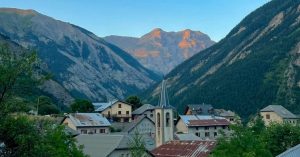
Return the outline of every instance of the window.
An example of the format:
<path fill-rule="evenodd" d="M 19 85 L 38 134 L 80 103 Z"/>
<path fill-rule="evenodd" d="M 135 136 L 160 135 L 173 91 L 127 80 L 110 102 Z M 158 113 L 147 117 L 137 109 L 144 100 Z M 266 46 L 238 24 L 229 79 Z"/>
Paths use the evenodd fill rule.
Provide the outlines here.
<path fill-rule="evenodd" d="M 210 135 L 210 133 L 209 132 L 205 132 L 205 137 L 209 137 Z"/>
<path fill-rule="evenodd" d="M 205 126 L 205 130 L 209 130 L 209 127 L 207 126 Z"/>
<path fill-rule="evenodd" d="M 151 119 L 153 116 L 153 114 L 150 114 Z"/>
<path fill-rule="evenodd" d="M 216 137 L 218 135 L 217 132 L 214 132 L 214 137 Z"/>
<path fill-rule="evenodd" d="M 199 137 L 200 137 L 200 133 L 196 132 L 195 135 Z"/>
<path fill-rule="evenodd" d="M 129 111 L 126 111 L 126 114 L 129 115 Z"/>
<path fill-rule="evenodd" d="M 196 130 L 199 130 L 198 126 L 197 128 L 196 126 Z"/>
<path fill-rule="evenodd" d="M 105 129 L 100 129 L 100 133 L 105 133 Z"/>
<path fill-rule="evenodd" d="M 129 118 L 124 118 L 124 122 L 129 122 Z"/>
<path fill-rule="evenodd" d="M 268 113 L 266 116 L 266 119 L 270 119 L 270 115 Z"/>
<path fill-rule="evenodd" d="M 160 113 L 157 113 L 157 127 L 160 127 Z"/>
<path fill-rule="evenodd" d="M 232 118 L 230 118 L 230 121 L 234 121 L 234 119 Z"/>
<path fill-rule="evenodd" d="M 81 130 L 81 134 L 87 134 L 87 130 Z"/>
<path fill-rule="evenodd" d="M 217 126 L 214 126 L 215 131 L 217 128 Z"/>
<path fill-rule="evenodd" d="M 168 111 L 166 114 L 166 127 L 170 127 L 170 113 Z"/>
<path fill-rule="evenodd" d="M 118 108 L 121 108 L 122 107 L 121 104 L 118 104 Z"/>
<path fill-rule="evenodd" d="M 222 126 L 223 129 L 226 129 L 226 126 Z"/>
<path fill-rule="evenodd" d="M 121 115 L 121 111 L 118 111 L 118 114 Z"/>

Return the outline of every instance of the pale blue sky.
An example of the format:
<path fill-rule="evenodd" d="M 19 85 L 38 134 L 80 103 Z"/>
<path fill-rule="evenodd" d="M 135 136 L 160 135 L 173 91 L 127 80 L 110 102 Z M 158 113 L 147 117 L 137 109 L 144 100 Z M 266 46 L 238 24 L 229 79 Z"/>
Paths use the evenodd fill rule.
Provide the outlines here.
<path fill-rule="evenodd" d="M 133 36 L 138 37 L 149 32 L 155 28 L 161 28 L 166 31 L 178 31 L 186 29 L 198 30 L 207 34 L 214 40 L 218 41 L 224 37 L 236 25 L 248 14 L 269 1 L 270 0 L 0 0 L 0 7 L 11 7 L 25 9 L 33 9 L 41 13 L 66 22 L 69 22 L 84 28 L 92 32 L 101 37 L 111 35 Z"/>

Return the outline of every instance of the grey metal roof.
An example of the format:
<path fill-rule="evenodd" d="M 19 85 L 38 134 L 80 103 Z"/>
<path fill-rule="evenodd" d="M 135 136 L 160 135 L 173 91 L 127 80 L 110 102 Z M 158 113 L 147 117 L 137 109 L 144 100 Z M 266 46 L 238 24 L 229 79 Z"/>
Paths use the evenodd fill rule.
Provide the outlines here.
<path fill-rule="evenodd" d="M 143 105 L 131 113 L 134 115 L 140 115 L 144 113 L 145 111 L 150 110 L 156 109 L 155 108 L 153 105 L 149 104 L 145 104 Z"/>
<path fill-rule="evenodd" d="M 210 112 L 214 110 L 213 109 L 212 105 L 208 104 L 190 104 L 186 106 L 190 109 L 191 109 L 193 115 L 194 114 L 199 114 L 197 115 L 201 114 L 203 115 L 207 115 L 214 114 Z"/>
<path fill-rule="evenodd" d="M 191 120 L 207 120 L 220 119 L 224 119 L 226 118 L 216 116 L 208 115 L 179 115 L 180 119 L 182 119 L 185 125 L 189 125 L 189 124 Z"/>
<path fill-rule="evenodd" d="M 127 149 L 129 148 L 128 143 L 129 139 L 127 136 L 123 135 L 119 135 L 101 134 L 90 134 L 92 135 L 86 134 L 82 134 L 76 137 L 79 145 L 84 145 L 84 150 L 83 148 L 84 153 L 90 156 L 91 157 L 105 157 L 107 156 L 116 149 Z"/>
<path fill-rule="evenodd" d="M 114 101 L 107 102 L 93 103 L 92 103 L 95 109 L 95 111 L 102 111 L 111 106 L 118 101 L 116 100 L 112 100 Z"/>
<path fill-rule="evenodd" d="M 153 121 L 151 119 L 146 116 L 143 116 L 139 117 L 140 118 L 134 120 L 130 123 L 129 124 L 124 130 L 124 132 L 128 132 L 135 128 L 138 124 L 144 120 L 148 120 L 154 124 L 152 125 L 155 125 Z"/>
<path fill-rule="evenodd" d="M 294 119 L 298 117 L 296 116 L 285 108 L 283 106 L 279 105 L 270 105 L 266 107 L 263 109 L 259 111 L 264 112 L 274 112 L 276 113 L 283 118 L 292 119 Z"/>
<path fill-rule="evenodd" d="M 194 134 L 190 133 L 186 133 L 188 134 L 175 134 L 176 141 L 177 140 L 202 140 L 202 139 Z"/>
<path fill-rule="evenodd" d="M 215 115 L 223 117 L 234 117 L 235 115 L 235 113 L 229 110 L 228 111 L 223 109 L 216 109 L 214 110 L 215 114 Z"/>
<path fill-rule="evenodd" d="M 293 147 L 282 153 L 275 157 L 299 157 L 300 155 L 300 144 L 298 144 L 298 145 Z"/>
<path fill-rule="evenodd" d="M 68 116 L 72 122 L 76 127 L 80 127 L 95 126 L 108 126 L 112 125 L 110 123 L 105 117 L 98 113 L 75 113 L 68 115 Z"/>

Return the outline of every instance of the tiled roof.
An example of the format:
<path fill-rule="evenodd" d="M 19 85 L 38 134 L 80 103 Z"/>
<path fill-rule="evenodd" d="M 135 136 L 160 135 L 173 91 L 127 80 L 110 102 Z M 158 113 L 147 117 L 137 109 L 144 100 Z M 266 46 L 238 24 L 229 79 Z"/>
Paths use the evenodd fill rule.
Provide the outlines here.
<path fill-rule="evenodd" d="M 138 115 L 142 114 L 146 111 L 148 110 L 152 110 L 156 108 L 152 105 L 150 104 L 145 104 L 143 105 L 131 113 L 134 115 Z"/>
<path fill-rule="evenodd" d="M 261 112 L 274 112 L 276 113 L 283 118 L 287 118 L 288 119 L 293 118 L 297 118 L 297 116 L 296 116 L 285 108 L 283 106 L 279 105 L 270 105 L 261 110 Z"/>
<path fill-rule="evenodd" d="M 180 157 L 178 156 L 187 157 L 208 157 L 216 145 L 216 141 L 179 141 L 175 140 L 177 141 L 171 141 L 166 143 L 151 151 L 151 154 L 155 156 L 156 157 Z"/>
<path fill-rule="evenodd" d="M 76 127 L 96 126 L 108 126 L 112 125 L 110 123 L 105 117 L 98 113 L 75 113 L 68 115 L 68 116 L 72 122 Z"/>
<path fill-rule="evenodd" d="M 185 124 L 186 125 L 188 126 L 190 123 L 190 121 L 197 120 L 211 120 L 220 119 L 224 119 L 226 118 L 216 116 L 208 115 L 180 115 L 180 119 L 182 119 L 182 120 Z"/>
<path fill-rule="evenodd" d="M 209 119 L 205 120 L 190 120 L 188 126 L 222 126 L 226 125 L 226 126 L 230 125 L 230 122 L 228 120 L 224 119 Z"/>
<path fill-rule="evenodd" d="M 298 144 L 298 145 L 291 148 L 277 156 L 275 157 L 299 157 L 300 155 L 300 144 Z"/>

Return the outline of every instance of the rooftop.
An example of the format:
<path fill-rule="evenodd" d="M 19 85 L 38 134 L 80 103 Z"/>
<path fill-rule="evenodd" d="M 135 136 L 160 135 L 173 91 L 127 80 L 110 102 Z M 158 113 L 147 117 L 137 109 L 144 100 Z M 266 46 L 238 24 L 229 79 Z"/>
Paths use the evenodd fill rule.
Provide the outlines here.
<path fill-rule="evenodd" d="M 95 111 L 102 111 L 111 106 L 118 101 L 116 100 L 112 100 L 114 101 L 107 102 L 93 103 L 92 103 L 95 109 Z"/>
<path fill-rule="evenodd" d="M 170 141 L 165 144 L 164 144 L 153 150 L 150 152 L 156 157 L 176 157 L 180 156 L 187 157 L 208 157 L 216 145 L 216 141 L 180 141 L 176 140 L 174 141 Z"/>
<path fill-rule="evenodd" d="M 152 125 L 155 125 L 153 121 L 149 118 L 146 116 L 142 116 L 134 120 L 130 123 L 127 125 L 128 126 L 124 128 L 124 131 L 129 133 L 131 130 L 135 128 L 138 124 L 144 120 L 148 120 L 152 123 L 154 124 Z"/>
<path fill-rule="evenodd" d="M 108 126 L 112 125 L 110 123 L 105 117 L 98 113 L 75 113 L 68 115 L 68 116 L 73 123 L 76 127 L 80 127 L 97 126 Z"/>
<path fill-rule="evenodd" d="M 299 144 L 295 146 L 282 153 L 275 157 L 299 157 L 300 151 L 300 144 Z"/>
<path fill-rule="evenodd" d="M 131 113 L 134 115 L 139 115 L 144 113 L 145 111 L 150 110 L 154 110 L 155 108 L 156 107 L 150 104 L 145 104 L 143 105 Z"/>
<path fill-rule="evenodd" d="M 187 133 L 177 134 L 179 133 L 175 134 L 174 138 L 177 140 L 203 140 L 201 138 L 192 133 L 189 133 L 185 134 Z"/>
<path fill-rule="evenodd" d="M 185 124 L 185 125 L 189 126 L 190 125 L 194 125 L 199 123 L 199 126 L 201 123 L 201 126 L 205 124 L 207 125 L 210 124 L 208 125 L 214 125 L 214 124 L 219 122 L 220 121 L 214 122 L 215 119 L 216 120 L 222 120 L 222 123 L 224 119 L 225 120 L 229 123 L 225 118 L 216 116 L 208 115 L 180 115 L 180 119 L 182 119 L 182 120 Z M 211 122 L 211 124 L 210 123 L 206 124 L 207 122 Z M 213 121 L 211 121 L 212 119 Z M 207 121 L 208 120 L 210 121 Z"/>
<path fill-rule="evenodd" d="M 270 105 L 266 107 L 263 109 L 259 111 L 264 112 L 273 112 L 277 113 L 280 117 L 290 119 L 298 118 L 297 116 L 292 113 L 282 106 L 280 105 Z"/>
<path fill-rule="evenodd" d="M 208 104 L 204 104 L 205 103 L 201 104 L 191 104 L 187 105 L 187 109 L 190 109 L 192 112 L 192 114 L 199 114 L 208 115 L 213 114 L 213 109 L 212 105 Z"/>
<path fill-rule="evenodd" d="M 104 134 L 106 135 L 98 134 L 94 134 L 90 135 L 84 134 L 82 134 L 76 137 L 79 145 L 84 145 L 84 150 L 83 148 L 84 153 L 90 156 L 91 157 L 106 157 L 116 149 L 129 149 L 129 148 L 128 144 L 130 140 L 128 136 L 124 135 L 110 135 Z"/>

